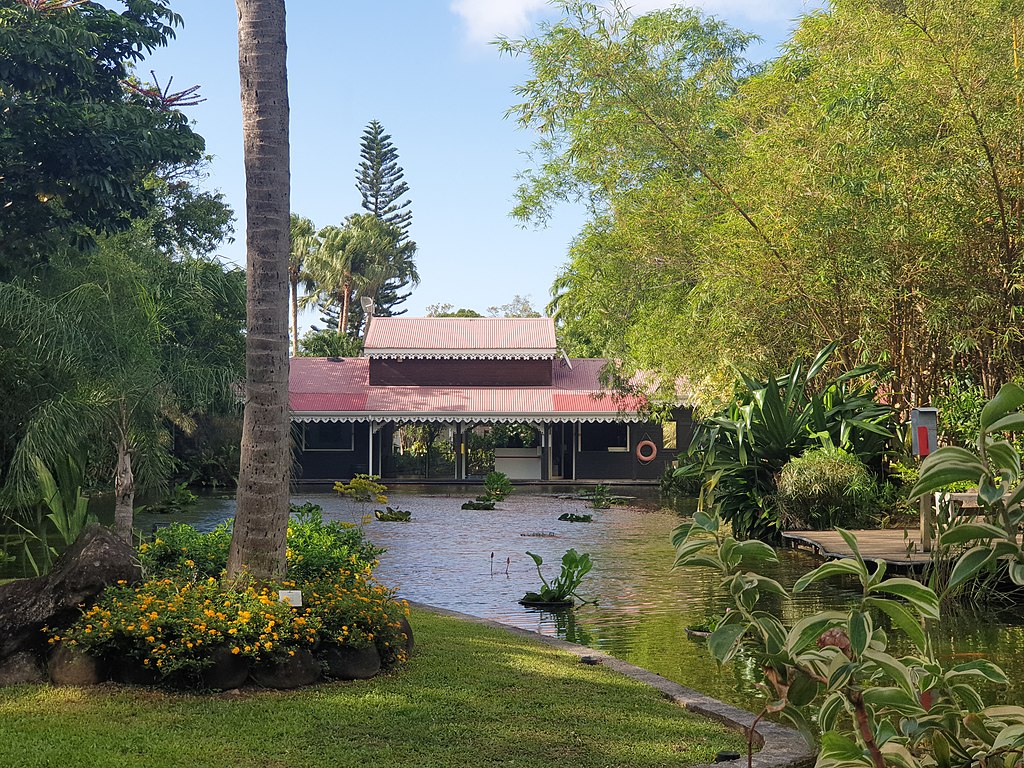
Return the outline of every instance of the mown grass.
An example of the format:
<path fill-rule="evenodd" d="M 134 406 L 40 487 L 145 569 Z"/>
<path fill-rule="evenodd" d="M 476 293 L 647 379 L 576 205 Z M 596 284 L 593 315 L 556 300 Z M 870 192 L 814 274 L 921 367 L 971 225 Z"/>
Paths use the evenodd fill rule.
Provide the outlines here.
<path fill-rule="evenodd" d="M 742 737 L 682 710 L 651 689 L 600 667 L 579 664 L 575 657 L 501 631 L 420 611 L 412 616 L 418 644 L 410 664 L 370 681 L 326 684 L 290 693 L 250 690 L 240 694 L 188 695 L 107 685 L 88 689 L 23 686 L 0 689 L 0 766 L 26 768 L 82 767 L 87 768 L 300 768 L 472 766 L 679 766 L 712 761 L 717 750 L 742 748 Z"/>

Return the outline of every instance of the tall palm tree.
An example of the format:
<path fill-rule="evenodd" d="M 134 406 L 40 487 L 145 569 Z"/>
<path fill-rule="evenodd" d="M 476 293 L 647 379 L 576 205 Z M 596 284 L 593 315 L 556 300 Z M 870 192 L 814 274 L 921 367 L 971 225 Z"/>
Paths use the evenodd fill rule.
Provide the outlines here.
<path fill-rule="evenodd" d="M 313 222 L 309 219 L 292 212 L 290 219 L 289 283 L 291 296 L 290 303 L 292 314 L 292 334 L 293 356 L 298 356 L 298 284 L 303 281 L 305 265 L 311 254 L 317 250 L 320 244 Z"/>
<path fill-rule="evenodd" d="M 257 580 L 282 575 L 286 568 L 286 536 L 289 513 L 290 423 L 288 400 L 288 336 L 290 188 L 289 147 L 289 109 L 287 84 L 285 0 L 236 0 L 246 185 L 247 259 L 248 296 L 247 300 L 246 391 L 236 515 L 227 567 L 229 578 L 247 571 Z"/>
<path fill-rule="evenodd" d="M 346 218 L 344 227 L 328 226 L 319 231 L 320 247 L 308 257 L 306 264 L 306 285 L 309 293 L 299 301 L 301 306 L 324 305 L 339 308 L 338 334 L 345 333 L 352 318 L 352 301 L 355 293 L 375 299 L 378 293 L 387 282 L 396 278 L 418 284 L 419 278 L 413 259 L 416 245 L 408 240 L 402 241 L 401 229 L 370 214 L 354 214 Z"/>

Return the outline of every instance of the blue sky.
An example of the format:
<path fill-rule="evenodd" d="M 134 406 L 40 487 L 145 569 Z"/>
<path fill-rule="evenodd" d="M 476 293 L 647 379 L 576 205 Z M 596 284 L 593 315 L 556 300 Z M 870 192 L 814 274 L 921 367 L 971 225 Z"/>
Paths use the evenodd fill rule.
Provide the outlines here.
<path fill-rule="evenodd" d="M 529 74 L 524 62 L 500 57 L 490 42 L 498 33 L 513 36 L 529 33 L 539 18 L 551 18 L 554 10 L 543 0 L 293 0 L 288 3 L 289 85 L 291 106 L 292 210 L 312 219 L 317 226 L 337 224 L 360 207 L 353 180 L 362 130 L 372 118 L 381 121 L 398 150 L 413 203 L 412 237 L 419 245 L 417 261 L 422 283 L 406 303 L 410 315 L 423 315 L 428 304 L 446 303 L 478 309 L 507 302 L 516 294 L 527 296 L 540 308 L 547 302 L 550 283 L 565 260 L 569 243 L 584 221 L 581 211 L 563 205 L 546 230 L 525 229 L 508 216 L 516 186 L 515 175 L 526 164 L 522 154 L 534 137 L 503 116 L 515 99 L 510 89 Z M 188 110 L 213 157 L 208 186 L 222 191 L 238 215 L 245 209 L 238 79 L 235 5 L 227 0 L 176 0 L 172 7 L 186 19 L 175 41 L 140 66 L 140 76 L 153 69 L 162 84 L 172 75 L 174 92 L 198 83 L 207 101 Z M 801 14 L 818 5 L 800 0 L 707 0 L 694 4 L 764 38 L 753 55 L 770 57 Z M 244 264 L 244 222 L 239 216 L 235 242 L 222 248 L 223 257 Z M 663 0 L 640 0 L 632 5 L 638 12 L 671 4 Z"/>

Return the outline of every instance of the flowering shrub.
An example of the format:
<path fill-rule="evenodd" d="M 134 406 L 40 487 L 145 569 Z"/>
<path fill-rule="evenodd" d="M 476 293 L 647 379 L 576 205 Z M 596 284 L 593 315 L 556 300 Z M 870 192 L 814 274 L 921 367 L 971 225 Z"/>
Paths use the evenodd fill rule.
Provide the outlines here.
<path fill-rule="evenodd" d="M 319 509 L 314 512 L 293 517 L 288 525 L 288 577 L 298 582 L 308 581 L 341 571 L 368 571 L 377 566 L 377 558 L 385 551 L 365 541 L 363 531 L 360 527 L 347 523 L 336 521 L 324 523 Z"/>
<path fill-rule="evenodd" d="M 289 575 L 296 580 L 303 581 L 342 569 L 358 571 L 365 567 L 374 567 L 382 550 L 365 541 L 363 531 L 358 527 L 338 521 L 324 522 L 320 506 L 309 504 L 292 508 L 293 514 L 288 526 L 288 561 Z M 153 539 L 142 543 L 139 548 L 140 560 L 147 575 L 151 577 L 219 577 L 226 567 L 231 535 L 231 522 L 228 521 L 205 533 L 181 523 L 172 524 L 157 531 Z"/>
<path fill-rule="evenodd" d="M 369 568 L 359 572 L 342 572 L 302 586 L 304 603 L 320 626 L 321 643 L 361 649 L 375 643 L 384 666 L 405 661 L 405 642 L 401 620 L 408 615 L 407 603 L 394 599 L 394 591 L 377 583 L 370 574 Z"/>
<path fill-rule="evenodd" d="M 182 574 L 194 574 L 200 577 L 218 577 L 226 567 L 231 535 L 231 520 L 205 533 L 183 523 L 174 523 L 157 531 L 152 539 L 139 545 L 139 558 L 146 574 L 152 577 Z"/>
<path fill-rule="evenodd" d="M 50 643 L 61 641 L 95 656 L 130 659 L 154 669 L 162 678 L 177 674 L 193 675 L 209 665 L 212 652 L 220 648 L 258 661 L 293 654 L 296 650 L 313 646 L 318 640 L 322 622 L 310 609 L 296 609 L 279 601 L 276 589 L 251 587 L 238 589 L 223 586 L 213 578 L 183 584 L 166 578 L 131 587 L 123 584 L 105 590 L 99 601 L 84 612 L 77 622 L 65 631 L 51 634 Z"/>

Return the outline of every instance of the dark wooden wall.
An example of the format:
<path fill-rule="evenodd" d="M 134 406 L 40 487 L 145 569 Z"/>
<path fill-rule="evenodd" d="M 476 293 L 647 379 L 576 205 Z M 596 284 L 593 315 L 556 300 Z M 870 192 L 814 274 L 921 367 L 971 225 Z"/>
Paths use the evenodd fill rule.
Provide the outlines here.
<path fill-rule="evenodd" d="M 369 364 L 369 384 L 377 386 L 406 386 L 410 385 L 433 386 L 550 386 L 552 382 L 552 360 L 446 360 L 424 359 L 382 359 L 372 358 Z"/>

